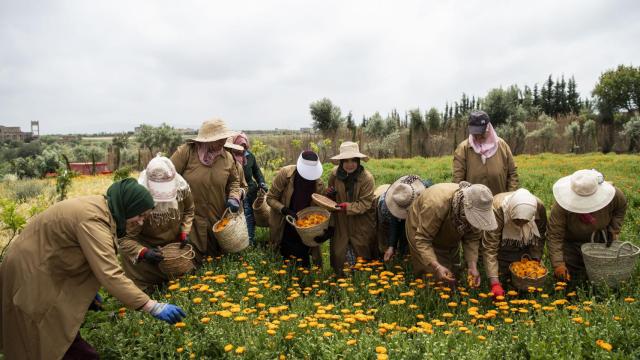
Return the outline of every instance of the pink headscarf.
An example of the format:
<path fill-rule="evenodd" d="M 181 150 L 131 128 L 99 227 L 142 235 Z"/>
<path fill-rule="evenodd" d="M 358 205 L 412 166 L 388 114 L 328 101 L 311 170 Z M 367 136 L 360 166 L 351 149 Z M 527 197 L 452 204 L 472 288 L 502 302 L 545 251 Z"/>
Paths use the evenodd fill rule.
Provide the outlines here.
<path fill-rule="evenodd" d="M 490 158 L 496 154 L 498 147 L 498 137 L 491 123 L 489 123 L 486 130 L 484 142 L 480 143 L 476 143 L 474 140 L 473 135 L 470 134 L 468 140 L 474 151 L 481 156 L 481 159 L 484 165 L 486 163 L 486 159 Z"/>
<path fill-rule="evenodd" d="M 247 136 L 244 132 L 240 132 L 235 138 L 234 140 L 234 144 L 243 146 L 245 149 L 249 149 L 249 140 Z"/>
<path fill-rule="evenodd" d="M 197 142 L 196 145 L 200 162 L 206 166 L 211 166 L 217 157 L 223 155 L 224 147 L 221 146 L 218 151 L 213 150 L 212 143 L 207 143 Z"/>

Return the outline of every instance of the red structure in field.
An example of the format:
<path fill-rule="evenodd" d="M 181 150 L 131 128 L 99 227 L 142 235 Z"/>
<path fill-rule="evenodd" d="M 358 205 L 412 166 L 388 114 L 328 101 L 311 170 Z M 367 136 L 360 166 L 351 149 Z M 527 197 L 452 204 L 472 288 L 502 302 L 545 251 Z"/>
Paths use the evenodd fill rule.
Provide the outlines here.
<path fill-rule="evenodd" d="M 69 163 L 71 170 L 83 175 L 93 175 L 93 162 L 75 162 L 73 163 Z M 101 174 L 112 173 L 108 168 L 107 162 L 95 162 L 95 174 Z"/>

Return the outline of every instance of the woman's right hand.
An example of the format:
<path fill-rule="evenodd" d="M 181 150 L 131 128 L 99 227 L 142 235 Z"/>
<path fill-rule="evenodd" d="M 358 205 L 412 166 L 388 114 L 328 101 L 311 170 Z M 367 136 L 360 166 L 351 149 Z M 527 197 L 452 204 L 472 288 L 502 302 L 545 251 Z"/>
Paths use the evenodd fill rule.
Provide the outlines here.
<path fill-rule="evenodd" d="M 439 264 L 435 267 L 436 276 L 439 280 L 453 282 L 451 281 L 455 281 L 455 277 L 453 273 L 447 268 L 446 267 Z"/>
<path fill-rule="evenodd" d="M 394 253 L 394 247 L 390 246 L 391 247 L 388 247 L 384 254 L 383 259 L 386 262 L 390 260 L 393 257 Z"/>

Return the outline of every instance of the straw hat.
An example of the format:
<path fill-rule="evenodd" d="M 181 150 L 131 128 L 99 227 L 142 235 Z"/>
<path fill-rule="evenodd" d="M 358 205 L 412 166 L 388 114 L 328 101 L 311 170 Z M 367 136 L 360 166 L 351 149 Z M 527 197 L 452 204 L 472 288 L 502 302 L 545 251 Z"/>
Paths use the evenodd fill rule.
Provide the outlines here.
<path fill-rule="evenodd" d="M 208 120 L 204 122 L 199 129 L 197 137 L 193 139 L 193 141 L 200 142 L 212 142 L 231 137 L 237 135 L 237 133 L 227 128 L 225 122 L 221 119 L 214 119 L 212 120 Z"/>
<path fill-rule="evenodd" d="M 595 212 L 605 207 L 613 200 L 616 191 L 614 186 L 611 183 L 604 181 L 604 175 L 595 170 L 585 170 L 577 170 L 572 175 L 561 178 L 553 185 L 553 192 L 556 202 L 563 208 L 568 211 L 582 214 Z"/>
<path fill-rule="evenodd" d="M 359 158 L 367 162 L 369 157 L 359 152 L 359 145 L 354 142 L 346 141 L 348 142 L 343 142 L 340 146 L 339 150 L 339 154 L 331 158 L 332 163 L 337 165 L 341 162 L 339 161 L 345 159 Z"/>
<path fill-rule="evenodd" d="M 230 149 L 235 150 L 244 151 L 244 147 L 243 147 L 240 145 L 234 143 L 234 136 L 227 138 L 226 143 L 225 141 L 224 147 Z"/>
<path fill-rule="evenodd" d="M 303 178 L 307 180 L 316 180 L 320 178 L 323 172 L 323 168 L 318 156 L 315 152 L 309 150 L 305 150 L 300 154 L 296 164 L 296 169 L 299 174 Z"/>
<path fill-rule="evenodd" d="M 485 231 L 492 231 L 497 228 L 497 224 L 493 210 L 493 196 L 490 190 L 487 186 L 480 184 L 474 184 L 462 189 L 464 200 L 463 199 L 465 216 L 467 220 L 474 228 Z"/>
<path fill-rule="evenodd" d="M 408 216 L 408 212 L 409 208 L 413 202 L 426 188 L 419 176 L 415 175 L 406 175 L 398 179 L 387 189 L 385 197 L 385 204 L 393 216 L 400 219 L 406 219 Z"/>

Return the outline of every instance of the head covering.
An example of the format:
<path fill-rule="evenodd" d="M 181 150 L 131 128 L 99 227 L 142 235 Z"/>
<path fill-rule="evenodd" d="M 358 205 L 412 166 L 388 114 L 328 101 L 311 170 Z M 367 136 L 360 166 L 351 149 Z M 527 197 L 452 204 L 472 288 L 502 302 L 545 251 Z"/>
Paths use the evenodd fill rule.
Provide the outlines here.
<path fill-rule="evenodd" d="M 214 119 L 203 122 L 199 130 L 197 137 L 192 140 L 198 142 L 212 142 L 228 138 L 229 137 L 234 136 L 238 133 L 227 128 L 225 122 L 221 119 Z"/>
<path fill-rule="evenodd" d="M 154 208 L 154 202 L 152 197 L 148 190 L 137 182 L 135 179 L 127 178 L 113 183 L 108 189 L 106 193 L 107 200 L 110 211 L 116 222 L 117 230 L 117 237 L 123 237 L 126 233 L 126 220 L 140 215 L 146 211 Z"/>
<path fill-rule="evenodd" d="M 206 166 L 211 166 L 216 159 L 218 157 L 223 155 L 225 151 L 223 145 L 217 150 L 214 149 L 214 142 L 196 142 L 196 148 L 198 153 L 198 157 L 201 163 Z"/>
<path fill-rule="evenodd" d="M 608 205 L 613 200 L 616 191 L 614 186 L 611 183 L 604 181 L 604 175 L 594 169 L 589 170 L 588 169 L 575 171 L 572 175 L 561 178 L 553 186 L 553 192 L 556 202 L 563 208 L 568 211 L 581 214 L 592 213 L 601 209 Z"/>
<path fill-rule="evenodd" d="M 491 231 L 497 229 L 497 224 L 493 210 L 493 196 L 490 190 L 487 186 L 480 184 L 474 184 L 469 186 L 462 188 L 463 198 L 463 208 L 466 219 L 474 228 L 485 231 Z"/>
<path fill-rule="evenodd" d="M 490 158 L 496 154 L 498 147 L 498 137 L 492 125 L 489 123 L 486 128 L 485 136 L 483 142 L 477 142 L 472 134 L 469 135 L 468 141 L 470 145 L 476 153 L 480 155 L 484 165 L 486 163 L 486 159 Z"/>
<path fill-rule="evenodd" d="M 186 193 L 190 191 L 189 185 L 180 174 L 177 173 L 174 165 L 168 158 L 158 155 L 148 163 L 145 170 L 142 171 L 138 179 L 138 183 L 145 187 L 150 193 L 154 201 L 155 206 L 151 213 L 151 219 L 157 224 L 161 224 L 168 220 L 177 218 L 180 215 L 178 202 L 182 201 Z"/>
<path fill-rule="evenodd" d="M 233 143 L 242 146 L 246 149 L 249 149 L 250 145 L 248 137 L 244 132 L 240 132 L 237 136 L 235 136 Z"/>
<path fill-rule="evenodd" d="M 318 155 L 314 152 L 309 150 L 305 150 L 300 154 L 296 164 L 296 169 L 299 174 L 303 178 L 307 180 L 316 180 L 320 178 L 322 174 L 323 170 L 321 162 L 319 160 Z"/>
<path fill-rule="evenodd" d="M 527 246 L 537 241 L 540 235 L 535 219 L 538 207 L 538 199 L 526 189 L 519 189 L 507 196 L 506 196 L 501 205 L 504 216 L 504 225 L 502 231 L 502 240 L 506 242 L 512 242 L 519 247 Z M 529 221 L 521 227 L 513 222 L 517 219 Z"/>
<path fill-rule="evenodd" d="M 407 175 L 401 177 L 390 186 L 386 192 L 385 197 L 385 204 L 393 216 L 399 219 L 406 219 L 408 216 L 408 212 L 409 208 L 413 202 L 426 188 L 420 177 L 416 175 Z"/>
<path fill-rule="evenodd" d="M 224 145 L 224 147 L 231 150 L 231 153 L 234 158 L 236 162 L 243 166 L 247 164 L 247 160 L 244 154 L 244 147 L 241 146 L 234 143 L 234 137 L 229 137 Z M 239 154 L 232 150 L 240 151 L 240 153 Z"/>
<path fill-rule="evenodd" d="M 488 114 L 483 111 L 477 110 L 473 111 L 469 114 L 468 123 L 468 128 L 469 134 L 481 134 L 485 133 L 487 126 L 491 123 Z"/>
<path fill-rule="evenodd" d="M 350 141 L 346 141 L 341 144 L 339 150 L 339 154 L 331 158 L 331 162 L 336 165 L 340 163 L 340 160 L 350 159 L 354 158 L 358 158 L 368 162 L 368 156 L 364 155 L 365 154 L 360 153 L 358 144 Z"/>

